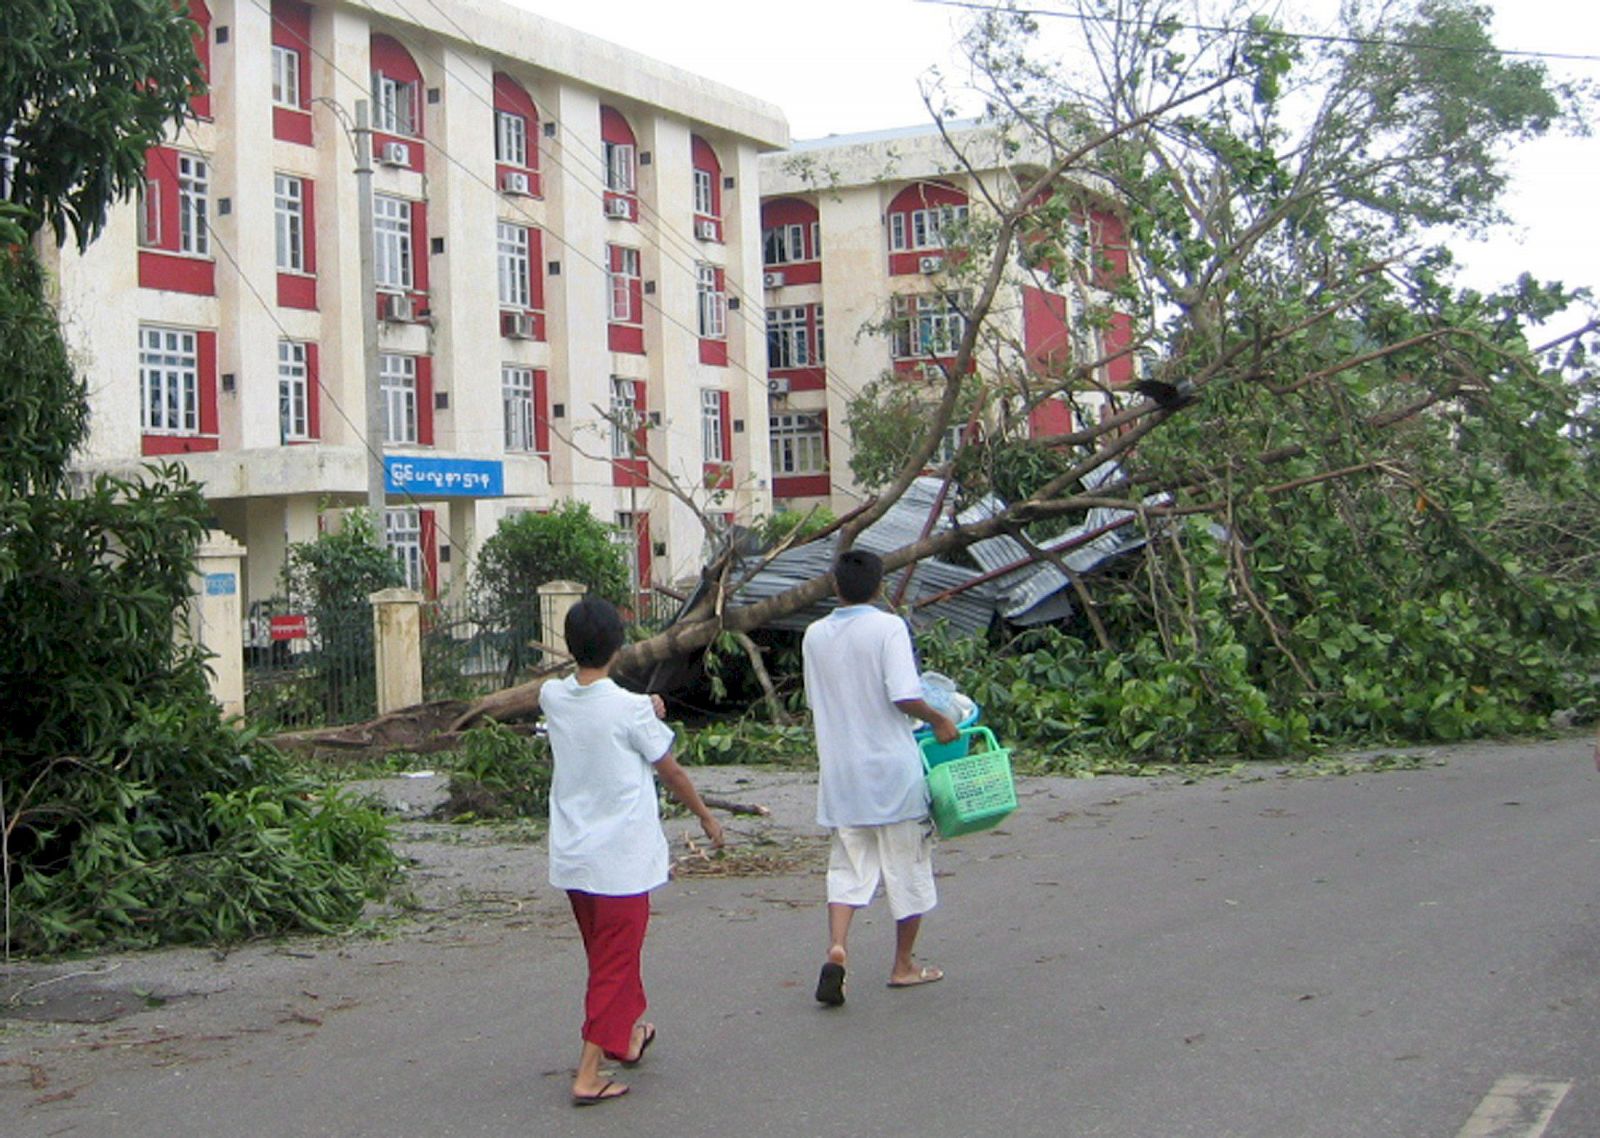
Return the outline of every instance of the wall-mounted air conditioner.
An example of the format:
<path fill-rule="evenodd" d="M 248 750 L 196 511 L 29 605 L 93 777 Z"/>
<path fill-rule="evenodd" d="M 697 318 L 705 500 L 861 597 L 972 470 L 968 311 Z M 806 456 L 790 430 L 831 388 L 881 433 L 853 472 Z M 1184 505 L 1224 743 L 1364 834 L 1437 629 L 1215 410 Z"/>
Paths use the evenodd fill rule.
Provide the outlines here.
<path fill-rule="evenodd" d="M 942 257 L 934 255 L 920 257 L 918 263 L 918 268 L 921 273 L 930 274 L 939 271 L 942 266 Z"/>
<path fill-rule="evenodd" d="M 527 173 L 522 171 L 507 171 L 503 174 L 501 188 L 503 192 L 509 195 L 530 195 L 530 181 Z"/>
<path fill-rule="evenodd" d="M 763 273 L 763 283 L 765 288 L 775 288 L 782 287 L 786 281 L 783 272 L 769 271 Z"/>
<path fill-rule="evenodd" d="M 783 396 L 788 394 L 790 390 L 790 380 L 787 378 L 769 378 L 767 381 L 767 387 L 769 395 L 778 396 Z"/>
<path fill-rule="evenodd" d="M 390 141 L 384 143 L 380 152 L 379 159 L 381 163 L 388 166 L 405 167 L 410 167 L 410 147 L 406 143 Z"/>
<path fill-rule="evenodd" d="M 717 225 L 715 221 L 710 219 L 696 219 L 695 224 L 695 235 L 697 239 L 705 241 L 713 241 L 717 239 Z"/>
<path fill-rule="evenodd" d="M 532 338 L 534 334 L 534 322 L 531 314 L 521 311 L 508 311 L 502 313 L 501 319 L 502 333 L 506 338 L 523 340 Z"/>
<path fill-rule="evenodd" d="M 632 215 L 631 203 L 628 199 L 621 197 L 606 198 L 605 209 L 606 215 L 611 218 L 630 219 Z"/>
<path fill-rule="evenodd" d="M 382 313 L 385 321 L 400 323 L 409 323 L 415 319 L 415 310 L 411 296 L 396 294 L 385 294 L 383 298 Z"/>

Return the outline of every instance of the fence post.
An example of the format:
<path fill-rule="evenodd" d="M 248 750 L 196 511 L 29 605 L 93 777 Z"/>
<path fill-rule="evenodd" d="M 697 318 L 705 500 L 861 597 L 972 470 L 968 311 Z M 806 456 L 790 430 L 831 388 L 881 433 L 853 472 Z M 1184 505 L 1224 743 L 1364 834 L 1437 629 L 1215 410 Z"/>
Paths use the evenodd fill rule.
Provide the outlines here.
<path fill-rule="evenodd" d="M 224 716 L 242 716 L 244 711 L 243 638 L 240 573 L 246 549 L 222 531 L 208 531 L 197 550 L 192 598 L 185 615 L 187 631 L 192 640 L 214 656 L 207 661 L 209 687 Z"/>
<path fill-rule="evenodd" d="M 587 592 L 587 587 L 580 583 L 566 580 L 556 580 L 540 585 L 537 590 L 540 600 L 540 612 L 542 639 L 547 648 L 543 659 L 546 664 L 554 663 L 568 654 L 564 633 L 566 615 Z"/>
<path fill-rule="evenodd" d="M 378 714 L 422 703 L 423 697 L 421 647 L 421 592 L 404 588 L 390 588 L 370 594 L 369 599 L 373 607 L 377 708 Z"/>

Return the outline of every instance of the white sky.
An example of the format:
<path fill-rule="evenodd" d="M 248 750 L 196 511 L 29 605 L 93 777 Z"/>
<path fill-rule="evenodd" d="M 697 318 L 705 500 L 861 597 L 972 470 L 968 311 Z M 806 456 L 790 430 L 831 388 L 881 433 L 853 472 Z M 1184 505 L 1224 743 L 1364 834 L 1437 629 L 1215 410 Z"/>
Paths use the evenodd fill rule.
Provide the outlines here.
<path fill-rule="evenodd" d="M 960 60 L 954 45 L 963 19 L 960 10 L 917 0 L 810 0 L 781 10 L 769 0 L 508 0 L 520 6 L 774 103 L 784 111 L 796 140 L 928 122 L 917 80 L 936 64 L 954 75 Z M 1512 155 L 1514 179 L 1507 205 L 1515 223 L 1486 244 L 1460 246 L 1454 251 L 1467 268 L 1466 281 L 1487 288 L 1524 270 L 1571 285 L 1600 282 L 1600 138 L 1558 138 L 1524 145 Z M 1502 48 L 1600 57 L 1600 6 L 1581 0 L 1489 0 L 1495 11 L 1495 37 Z M 1553 78 L 1600 81 L 1600 62 L 1548 61 Z M 1285 10 L 1307 5 L 1326 8 L 1319 0 L 1282 0 Z"/>

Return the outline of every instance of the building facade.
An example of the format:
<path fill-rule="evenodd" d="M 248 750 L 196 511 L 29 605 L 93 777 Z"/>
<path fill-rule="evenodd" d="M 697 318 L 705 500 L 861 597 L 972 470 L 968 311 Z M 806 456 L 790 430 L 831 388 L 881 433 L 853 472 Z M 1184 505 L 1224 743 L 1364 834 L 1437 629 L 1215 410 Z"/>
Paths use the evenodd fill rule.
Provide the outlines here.
<path fill-rule="evenodd" d="M 149 152 L 144 193 L 112 214 L 103 236 L 84 253 L 51 248 L 65 332 L 91 386 L 92 430 L 81 467 L 122 472 L 149 461 L 181 461 L 204 486 L 217 526 L 247 547 L 246 599 L 274 596 L 288 543 L 313 539 L 335 512 L 367 502 L 372 453 L 383 458 L 386 536 L 415 586 L 436 594 L 461 584 L 476 549 L 507 515 L 576 498 L 616 525 L 642 588 L 695 574 L 702 564 L 703 530 L 693 511 L 658 486 L 668 476 L 719 518 L 744 521 L 770 511 L 766 329 L 762 319 L 759 155 L 787 144 L 787 124 L 774 107 L 494 0 L 406 6 L 389 0 L 190 0 L 211 91 L 194 102 L 195 116 Z M 357 103 L 371 113 L 371 233 L 364 232 L 355 143 Z M 376 324 L 380 439 L 370 433 L 366 334 Z M 362 289 L 363 244 L 370 236 L 374 295 Z"/>
<path fill-rule="evenodd" d="M 790 150 L 761 158 L 763 287 L 766 297 L 772 488 L 775 508 L 850 510 L 864 500 L 851 472 L 847 405 L 866 385 L 883 377 L 915 384 L 952 362 L 972 299 L 969 287 L 955 280 L 946 258 L 961 258 L 962 234 L 981 225 L 989 196 L 1008 202 L 1040 164 L 989 128 L 962 123 L 945 134 L 929 126 L 797 142 Z M 1036 437 L 1066 432 L 1132 376 L 1135 366 L 1130 320 L 1118 312 L 1111 286 L 1129 270 L 1123 223 L 1106 188 L 1082 185 L 1083 207 L 1073 214 L 1075 266 L 1053 273 L 1013 264 L 987 322 L 989 337 L 1008 367 L 1043 378 L 1079 390 L 1078 399 L 1013 397 L 1001 410 L 1018 418 L 1019 428 Z M 949 457 L 963 442 L 964 424 L 951 427 L 937 457 Z M 1067 378 L 1081 364 L 1089 374 Z M 968 160 L 958 164 L 952 142 Z"/>

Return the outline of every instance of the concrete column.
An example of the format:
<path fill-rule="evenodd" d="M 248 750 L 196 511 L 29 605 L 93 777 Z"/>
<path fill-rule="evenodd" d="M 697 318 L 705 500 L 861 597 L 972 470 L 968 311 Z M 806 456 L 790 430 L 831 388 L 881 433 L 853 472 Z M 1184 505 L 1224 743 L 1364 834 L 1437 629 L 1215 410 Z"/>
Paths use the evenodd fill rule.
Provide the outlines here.
<path fill-rule="evenodd" d="M 420 592 L 403 588 L 390 588 L 369 595 L 373 608 L 377 702 L 378 714 L 420 704 L 423 700 L 420 606 L 423 598 Z"/>
<path fill-rule="evenodd" d="M 545 664 L 556 663 L 568 654 L 564 632 L 565 620 L 568 613 L 582 598 L 588 590 L 582 583 L 558 579 L 539 586 L 542 641 L 546 647 Z"/>
<path fill-rule="evenodd" d="M 247 550 L 223 532 L 212 530 L 200 545 L 196 559 L 193 596 L 186 615 L 188 635 L 214 657 L 206 662 L 211 691 L 226 716 L 242 716 L 244 711 L 243 649 L 241 569 Z"/>

